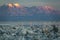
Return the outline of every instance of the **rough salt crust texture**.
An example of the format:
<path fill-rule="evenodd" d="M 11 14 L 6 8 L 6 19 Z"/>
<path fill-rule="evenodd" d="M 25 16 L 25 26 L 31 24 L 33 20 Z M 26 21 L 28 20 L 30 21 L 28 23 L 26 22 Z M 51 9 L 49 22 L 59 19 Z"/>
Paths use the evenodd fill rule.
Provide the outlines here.
<path fill-rule="evenodd" d="M 38 25 L 20 25 L 16 24 L 18 25 L 0 25 L 0 40 L 60 40 L 60 25 L 54 24 L 56 25 L 51 24 L 53 25 L 42 25 L 44 24 Z M 55 25 L 56 28 L 57 29 L 53 30 Z"/>

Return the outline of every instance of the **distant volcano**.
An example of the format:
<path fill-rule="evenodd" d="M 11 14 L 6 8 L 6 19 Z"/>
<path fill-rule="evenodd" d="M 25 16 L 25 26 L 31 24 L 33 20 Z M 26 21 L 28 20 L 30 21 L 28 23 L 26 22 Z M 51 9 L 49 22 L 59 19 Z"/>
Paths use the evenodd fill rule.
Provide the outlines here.
<path fill-rule="evenodd" d="M 36 6 L 28 7 L 24 7 L 20 5 L 17 3 L 14 4 L 10 3 L 9 4 L 0 6 L 0 21 L 60 21 L 60 11 L 59 10 L 55 10 L 55 9 L 49 6 Z"/>

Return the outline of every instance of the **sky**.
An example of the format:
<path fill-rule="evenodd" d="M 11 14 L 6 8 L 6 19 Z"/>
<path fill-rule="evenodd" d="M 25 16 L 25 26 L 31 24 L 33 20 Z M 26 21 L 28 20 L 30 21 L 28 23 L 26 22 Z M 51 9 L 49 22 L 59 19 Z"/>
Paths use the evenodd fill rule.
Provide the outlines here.
<path fill-rule="evenodd" d="M 30 7 L 33 6 L 50 6 L 58 10 L 60 10 L 60 0 L 0 0 L 0 6 L 5 4 L 12 3 L 19 3 L 21 5 Z"/>

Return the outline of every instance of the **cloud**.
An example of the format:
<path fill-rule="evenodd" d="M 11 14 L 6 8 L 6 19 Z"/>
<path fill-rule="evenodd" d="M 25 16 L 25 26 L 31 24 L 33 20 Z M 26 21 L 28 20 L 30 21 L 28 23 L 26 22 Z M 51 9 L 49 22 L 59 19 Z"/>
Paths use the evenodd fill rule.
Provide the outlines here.
<path fill-rule="evenodd" d="M 60 9 L 59 6 L 60 8 L 60 0 L 0 0 L 0 5 L 6 4 L 9 3 L 16 3 L 17 2 L 21 4 L 21 5 L 28 6 L 43 6 L 47 5 L 55 7 L 56 9 Z"/>
<path fill-rule="evenodd" d="M 31 6 L 43 6 L 47 5 L 47 3 L 41 2 L 25 2 L 23 3 L 19 3 L 22 5 L 30 7 Z"/>

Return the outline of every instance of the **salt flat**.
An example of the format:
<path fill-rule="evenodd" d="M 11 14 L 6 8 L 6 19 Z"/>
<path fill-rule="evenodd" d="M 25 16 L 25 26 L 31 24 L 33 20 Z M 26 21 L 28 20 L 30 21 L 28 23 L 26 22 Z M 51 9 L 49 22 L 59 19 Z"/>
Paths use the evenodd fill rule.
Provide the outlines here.
<path fill-rule="evenodd" d="M 29 21 L 31 22 L 0 22 L 0 39 L 3 40 L 57 40 L 58 39 L 59 40 L 60 38 L 60 22 L 35 22 Z M 58 31 L 55 33 L 54 34 L 55 31 L 53 29 L 54 25 L 57 29 L 58 27 Z M 52 30 L 52 31 L 51 32 L 51 30 Z"/>

